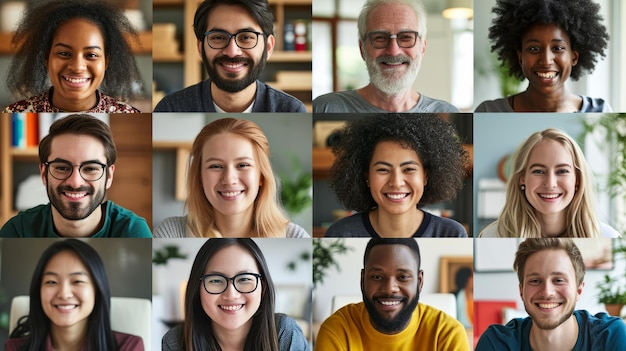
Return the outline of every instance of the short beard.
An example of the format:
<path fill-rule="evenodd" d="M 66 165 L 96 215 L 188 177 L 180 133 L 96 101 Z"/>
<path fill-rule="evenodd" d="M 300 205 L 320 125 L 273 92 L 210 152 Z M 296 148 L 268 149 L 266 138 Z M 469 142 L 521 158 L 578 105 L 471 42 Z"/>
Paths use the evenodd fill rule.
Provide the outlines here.
<path fill-rule="evenodd" d="M 571 306 L 570 310 L 563 314 L 558 320 L 554 321 L 549 320 L 545 320 L 541 318 L 538 318 L 531 313 L 524 302 L 525 311 L 528 313 L 532 320 L 532 324 L 536 326 L 542 330 L 552 330 L 558 327 L 568 320 L 573 314 L 575 308 L 575 304 Z"/>
<path fill-rule="evenodd" d="M 81 220 L 90 216 L 94 211 L 100 207 L 106 195 L 106 188 L 102 191 L 98 191 L 91 187 L 84 186 L 75 189 L 68 186 L 60 186 L 55 189 L 51 188 L 50 183 L 47 178 L 46 190 L 51 204 L 59 213 L 62 217 L 68 220 Z M 66 207 L 62 200 L 61 193 L 65 191 L 80 192 L 85 192 L 92 197 L 91 200 L 86 207 L 81 208 L 79 203 L 71 203 Z"/>
<path fill-rule="evenodd" d="M 369 75 L 371 84 L 384 93 L 388 95 L 393 95 L 401 93 L 411 88 L 419 72 L 420 64 L 417 60 L 413 60 L 409 57 L 404 55 L 392 56 L 386 55 L 373 58 L 365 55 L 365 61 Z M 379 66 L 380 62 L 408 62 L 409 67 L 407 72 L 399 76 L 397 74 L 390 76 L 386 76 Z"/>
<path fill-rule="evenodd" d="M 371 300 L 363 294 L 364 305 L 369 314 L 370 320 L 376 330 L 385 334 L 396 334 L 402 331 L 407 327 L 418 304 L 419 298 L 419 290 L 416 296 L 406 304 L 398 314 L 391 320 L 386 319 L 379 314 L 375 306 L 374 298 Z M 403 302 L 403 303 L 407 301 L 406 297 Z"/>
<path fill-rule="evenodd" d="M 210 79 L 220 89 L 229 93 L 234 93 L 242 91 L 257 80 L 264 68 L 267 60 L 267 47 L 264 48 L 261 59 L 257 65 L 252 59 L 243 57 L 231 58 L 224 56 L 215 57 L 210 65 L 207 59 L 205 49 L 203 44 L 202 48 L 203 54 L 202 61 Z M 249 68 L 249 72 L 242 78 L 238 80 L 223 78 L 218 74 L 216 66 L 221 62 L 234 62 L 236 63 L 243 62 L 247 64 Z"/>

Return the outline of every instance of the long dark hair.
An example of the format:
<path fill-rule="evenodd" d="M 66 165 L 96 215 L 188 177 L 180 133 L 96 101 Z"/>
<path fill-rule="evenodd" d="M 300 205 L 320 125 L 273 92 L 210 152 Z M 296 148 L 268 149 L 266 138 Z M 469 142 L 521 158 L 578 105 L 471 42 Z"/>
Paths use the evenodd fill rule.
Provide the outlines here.
<path fill-rule="evenodd" d="M 225 248 L 233 245 L 237 245 L 245 249 L 254 257 L 262 277 L 261 283 L 262 295 L 259 308 L 252 318 L 252 326 L 245 340 L 244 351 L 273 351 L 278 350 L 278 340 L 274 314 L 275 297 L 274 286 L 269 270 L 261 250 L 251 238 L 213 238 L 206 241 L 200 249 L 193 263 L 185 295 L 185 318 L 181 343 L 181 351 L 221 350 L 212 327 L 212 321 L 202 308 L 200 299 L 201 283 L 201 278 L 209 261 L 216 253 Z"/>
<path fill-rule="evenodd" d="M 20 319 L 17 326 L 10 336 L 11 338 L 26 337 L 25 342 L 21 345 L 20 350 L 29 351 L 36 351 L 45 350 L 46 340 L 50 332 L 50 320 L 43 310 L 41 299 L 42 278 L 48 262 L 56 255 L 64 251 L 70 251 L 76 254 L 86 267 L 94 284 L 95 298 L 94 309 L 88 318 L 85 350 L 91 351 L 108 350 L 119 350 L 111 328 L 110 317 L 110 292 L 108 280 L 103 262 L 97 252 L 89 245 L 77 239 L 62 240 L 54 243 L 44 251 L 38 262 L 32 277 L 30 288 L 30 310 L 28 315 Z"/>

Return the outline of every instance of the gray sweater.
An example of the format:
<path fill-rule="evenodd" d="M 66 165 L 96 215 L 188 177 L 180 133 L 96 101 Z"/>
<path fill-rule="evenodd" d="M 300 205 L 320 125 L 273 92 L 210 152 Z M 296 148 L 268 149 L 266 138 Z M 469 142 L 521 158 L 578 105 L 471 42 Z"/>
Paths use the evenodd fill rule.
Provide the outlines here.
<path fill-rule="evenodd" d="M 309 345 L 301 329 L 293 319 L 283 314 L 276 313 L 275 316 L 276 325 L 278 336 L 278 351 L 310 351 Z M 162 351 L 180 351 L 180 341 L 182 337 L 183 329 L 182 325 L 179 325 L 168 331 L 162 338 Z"/>
<path fill-rule="evenodd" d="M 158 238 L 180 238 L 191 237 L 187 235 L 186 225 L 187 217 L 185 216 L 180 216 L 176 217 L 170 217 L 165 219 L 154 228 L 153 237 Z M 285 234 L 287 238 L 309 238 L 310 236 L 303 228 L 294 223 L 289 222 Z"/>

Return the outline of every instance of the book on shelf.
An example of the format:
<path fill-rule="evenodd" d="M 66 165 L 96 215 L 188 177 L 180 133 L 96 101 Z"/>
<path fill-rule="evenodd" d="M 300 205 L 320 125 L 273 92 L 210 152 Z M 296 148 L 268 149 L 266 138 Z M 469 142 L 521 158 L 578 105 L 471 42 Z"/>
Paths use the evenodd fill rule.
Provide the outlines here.
<path fill-rule="evenodd" d="M 48 133 L 50 126 L 55 119 L 54 114 L 48 113 L 11 113 L 11 134 L 12 140 L 11 145 L 15 148 L 31 148 L 38 147 L 40 140 Z"/>

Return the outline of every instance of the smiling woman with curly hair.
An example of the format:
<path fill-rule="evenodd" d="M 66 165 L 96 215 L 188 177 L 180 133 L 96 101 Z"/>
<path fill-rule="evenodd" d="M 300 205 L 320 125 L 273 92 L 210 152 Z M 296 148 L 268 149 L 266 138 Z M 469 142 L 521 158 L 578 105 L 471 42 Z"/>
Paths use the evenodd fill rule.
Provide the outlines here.
<path fill-rule="evenodd" d="M 12 40 L 17 51 L 12 60 L 7 77 L 7 86 L 15 98 L 26 99 L 11 104 L 2 112 L 81 112 L 104 113 L 138 113 L 137 109 L 122 101 L 135 97 L 141 78 L 136 62 L 126 38 L 138 39 L 136 32 L 121 10 L 105 1 L 91 0 L 49 0 L 32 2 L 25 14 Z"/>
<path fill-rule="evenodd" d="M 492 12 L 496 15 L 489 30 L 489 37 L 492 42 L 491 48 L 502 62 L 503 67 L 508 68 L 510 75 L 521 80 L 528 79 L 528 87 L 524 92 L 496 100 L 483 102 L 477 107 L 476 112 L 611 112 L 611 107 L 602 99 L 578 95 L 568 90 L 565 84 L 568 79 L 577 80 L 586 72 L 592 72 L 599 57 L 604 57 L 608 42 L 609 36 L 599 13 L 601 7 L 591 0 L 568 1 L 554 0 L 497 0 Z"/>
<path fill-rule="evenodd" d="M 351 121 L 340 131 L 333 149 L 336 158 L 331 170 L 330 185 L 343 205 L 348 209 L 360 212 L 336 222 L 328 230 L 325 236 L 340 237 L 467 237 L 465 229 L 456 221 L 435 216 L 421 210 L 421 206 L 455 198 L 457 191 L 462 188 L 465 174 L 464 167 L 468 161 L 468 154 L 459 142 L 457 132 L 451 124 L 432 114 L 382 114 Z"/>

